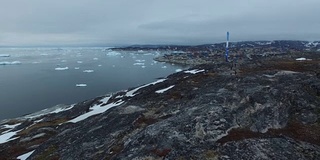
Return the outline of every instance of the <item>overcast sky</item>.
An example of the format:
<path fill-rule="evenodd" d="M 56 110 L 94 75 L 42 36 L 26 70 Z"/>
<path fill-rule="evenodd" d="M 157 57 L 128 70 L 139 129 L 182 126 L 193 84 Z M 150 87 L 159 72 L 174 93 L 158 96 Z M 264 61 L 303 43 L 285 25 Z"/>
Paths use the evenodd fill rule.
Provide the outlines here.
<path fill-rule="evenodd" d="M 40 46 L 47 45 L 110 45 L 133 44 L 195 44 L 212 43 L 225 41 L 225 33 L 230 30 L 230 41 L 256 40 L 271 40 L 288 39 L 311 40 L 320 40 L 320 0 L 0 0 L 0 46 L 23 46 L 27 45 Z"/>

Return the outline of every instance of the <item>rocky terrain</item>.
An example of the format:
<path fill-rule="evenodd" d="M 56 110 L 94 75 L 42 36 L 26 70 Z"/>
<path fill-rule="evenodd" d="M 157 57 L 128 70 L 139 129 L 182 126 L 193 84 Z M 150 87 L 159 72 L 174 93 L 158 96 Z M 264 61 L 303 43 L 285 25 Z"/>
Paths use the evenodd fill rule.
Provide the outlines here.
<path fill-rule="evenodd" d="M 301 51 L 305 50 L 316 51 L 320 49 L 320 41 L 315 41 L 311 42 L 307 41 L 291 40 L 275 40 L 273 41 L 246 41 L 234 42 L 230 42 L 230 49 L 236 49 L 247 48 L 245 49 L 259 48 L 270 49 L 282 51 L 297 50 Z M 225 44 L 224 42 L 222 43 L 208 44 L 192 46 L 176 45 L 136 45 L 125 47 L 112 48 L 112 50 L 125 50 L 130 51 L 134 50 L 136 51 L 141 50 L 148 51 L 146 50 L 171 51 L 179 51 L 188 52 L 193 51 L 197 52 L 202 51 L 209 51 L 207 52 L 213 51 L 213 52 L 217 50 L 225 51 Z"/>
<path fill-rule="evenodd" d="M 219 63 L 204 64 L 170 75 L 165 78 L 156 80 L 152 83 L 89 100 L 70 106 L 60 106 L 15 119 L 5 120 L 0 123 L 0 159 L 60 159 L 119 159 L 138 160 L 161 159 L 320 159 L 320 54 L 316 52 L 302 52 L 293 54 L 287 53 L 271 55 L 266 57 L 256 56 L 244 57 L 235 64 L 224 62 L 222 58 Z"/>
<path fill-rule="evenodd" d="M 126 47 L 118 48 L 112 48 L 112 50 L 139 51 L 157 51 L 168 52 L 165 55 L 155 58 L 156 61 L 172 63 L 188 65 L 210 64 L 215 63 L 219 63 L 224 56 L 225 52 L 225 43 L 218 43 L 214 44 L 210 44 L 193 46 L 182 46 L 172 45 L 168 46 L 144 45 L 138 45 Z M 320 52 L 320 41 L 315 41 L 311 42 L 307 41 L 281 40 L 277 40 L 273 41 L 254 41 L 232 42 L 230 43 L 229 52 L 229 57 L 247 58 L 251 59 L 252 56 L 266 57 L 291 53 L 312 52 Z"/>

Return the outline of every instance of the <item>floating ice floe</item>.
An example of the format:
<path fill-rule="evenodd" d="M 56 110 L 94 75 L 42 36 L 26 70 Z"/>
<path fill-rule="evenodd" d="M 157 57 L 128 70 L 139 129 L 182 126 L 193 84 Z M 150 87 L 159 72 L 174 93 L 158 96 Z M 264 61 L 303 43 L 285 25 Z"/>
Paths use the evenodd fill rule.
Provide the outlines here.
<path fill-rule="evenodd" d="M 132 65 L 146 65 L 143 63 L 135 63 Z"/>
<path fill-rule="evenodd" d="M 98 60 L 98 58 L 93 58 L 93 60 Z"/>
<path fill-rule="evenodd" d="M 61 71 L 70 69 L 67 67 L 58 67 L 54 69 L 57 71 Z"/>
<path fill-rule="evenodd" d="M 141 68 L 146 68 L 146 66 L 141 66 Z"/>
<path fill-rule="evenodd" d="M 181 72 L 183 70 L 181 69 L 176 69 L 175 72 Z"/>
<path fill-rule="evenodd" d="M 78 67 L 73 68 L 76 70 L 81 69 Z"/>
<path fill-rule="evenodd" d="M 35 150 L 32 151 L 27 153 L 26 153 L 17 157 L 17 159 L 24 160 L 26 160 Z"/>
<path fill-rule="evenodd" d="M 145 60 L 144 60 L 143 60 L 138 59 L 134 61 L 138 62 L 145 62 Z"/>
<path fill-rule="evenodd" d="M 101 67 L 103 65 L 98 65 L 98 67 Z"/>
<path fill-rule="evenodd" d="M 135 92 L 136 92 L 140 89 L 146 87 L 150 85 L 154 85 L 158 83 L 160 83 L 166 80 L 167 79 L 160 79 L 156 81 L 142 86 L 136 88 L 127 92 L 125 96 L 128 97 L 132 97 L 136 95 Z"/>
<path fill-rule="evenodd" d="M 162 66 L 163 69 L 164 67 L 164 69 L 168 67 L 166 66 Z"/>
<path fill-rule="evenodd" d="M 195 69 L 193 70 L 184 71 L 184 73 L 196 74 L 202 72 L 206 71 L 204 69 L 200 70 L 199 69 Z"/>
<path fill-rule="evenodd" d="M 120 100 L 116 102 L 115 102 L 105 105 L 109 100 L 112 97 L 110 96 L 105 98 L 99 101 L 103 102 L 102 103 L 98 105 L 97 104 L 91 107 L 90 106 L 90 111 L 77 117 L 67 122 L 76 123 L 90 117 L 95 115 L 100 114 L 110 109 L 111 108 L 118 106 L 124 103 L 124 101 Z"/>
<path fill-rule="evenodd" d="M 91 73 L 95 71 L 93 70 L 85 70 L 82 72 L 87 73 Z"/>
<path fill-rule="evenodd" d="M 10 62 L 4 61 L 6 62 L 0 62 L 0 65 L 14 65 L 21 64 L 21 62 L 19 61 L 14 61 Z"/>
<path fill-rule="evenodd" d="M 116 56 L 121 55 L 121 53 L 114 51 L 109 51 L 109 52 L 105 54 L 108 56 Z"/>
<path fill-rule="evenodd" d="M 295 60 L 299 61 L 312 60 L 310 59 L 302 58 L 298 58 Z"/>
<path fill-rule="evenodd" d="M 171 85 L 173 86 L 170 86 L 166 88 L 159 90 L 155 91 L 155 93 L 159 93 L 157 94 L 163 93 L 169 90 L 175 86 L 176 85 Z"/>
<path fill-rule="evenodd" d="M 86 84 L 76 84 L 76 87 L 86 87 L 88 85 Z"/>
<path fill-rule="evenodd" d="M 81 61 L 77 61 L 78 64 L 84 63 Z"/>
<path fill-rule="evenodd" d="M 68 62 L 65 60 L 61 60 L 62 63 Z"/>
<path fill-rule="evenodd" d="M 43 53 L 39 55 L 43 56 L 48 56 L 50 54 L 45 53 Z"/>
<path fill-rule="evenodd" d="M 8 54 L 0 54 L 0 57 L 10 57 L 10 55 Z"/>

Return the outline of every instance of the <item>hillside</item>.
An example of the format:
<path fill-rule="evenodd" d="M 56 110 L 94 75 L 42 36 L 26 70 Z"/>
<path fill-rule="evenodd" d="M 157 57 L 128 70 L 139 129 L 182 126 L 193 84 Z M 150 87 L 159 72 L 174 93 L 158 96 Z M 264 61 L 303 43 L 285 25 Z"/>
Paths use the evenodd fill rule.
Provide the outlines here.
<path fill-rule="evenodd" d="M 236 67 L 222 60 L 218 63 L 198 65 L 190 69 L 173 74 L 149 84 L 89 100 L 70 106 L 62 106 L 30 115 L 0 122 L 0 159 L 13 159 L 27 153 L 26 158 L 30 155 L 29 159 L 154 159 L 320 159 L 320 53 L 297 53 L 293 55 L 289 54 L 275 55 L 267 57 L 253 57 L 240 59 Z"/>

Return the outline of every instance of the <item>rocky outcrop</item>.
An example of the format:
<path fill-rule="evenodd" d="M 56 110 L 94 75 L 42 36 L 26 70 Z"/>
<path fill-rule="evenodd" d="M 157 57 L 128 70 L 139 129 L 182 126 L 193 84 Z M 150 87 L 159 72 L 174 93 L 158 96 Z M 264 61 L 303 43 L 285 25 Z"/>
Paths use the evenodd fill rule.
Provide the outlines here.
<path fill-rule="evenodd" d="M 320 57 L 317 53 L 307 61 L 299 61 L 286 57 L 266 60 L 256 59 L 249 61 L 239 61 L 237 68 L 231 68 L 230 63 L 220 63 L 200 65 L 188 70 L 176 73 L 156 82 L 126 91 L 122 91 L 109 96 L 104 96 L 72 106 L 67 106 L 62 109 L 38 116 L 18 119 L 2 122 L 1 133 L 16 132 L 16 136 L 4 143 L 0 144 L 0 155 L 6 159 L 15 158 L 22 154 L 33 151 L 29 159 L 163 159 L 320 159 L 320 62 Z M 71 120 L 88 113 L 98 107 L 111 107 L 104 112 L 90 116 L 73 124 Z M 18 126 L 10 128 L 9 124 Z"/>

